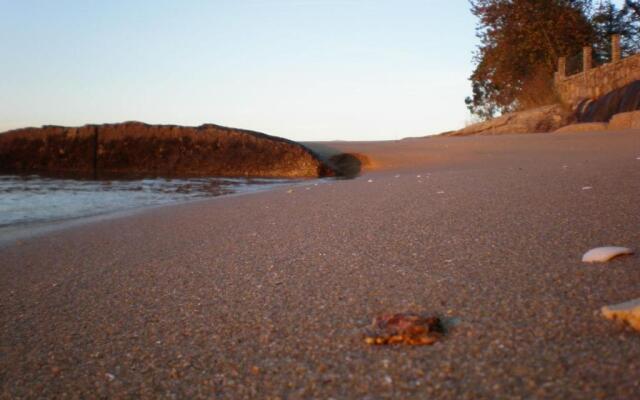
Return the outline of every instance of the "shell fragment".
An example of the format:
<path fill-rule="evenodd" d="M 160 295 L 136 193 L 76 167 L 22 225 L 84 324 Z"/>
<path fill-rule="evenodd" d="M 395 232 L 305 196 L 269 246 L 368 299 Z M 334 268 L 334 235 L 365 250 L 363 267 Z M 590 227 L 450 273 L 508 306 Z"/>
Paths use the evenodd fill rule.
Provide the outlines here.
<path fill-rule="evenodd" d="M 623 303 L 602 307 L 601 311 L 604 317 L 608 319 L 624 321 L 636 330 L 640 331 L 640 298 Z"/>
<path fill-rule="evenodd" d="M 633 254 L 633 250 L 625 247 L 609 246 L 604 247 L 600 247 L 592 249 L 586 252 L 582 257 L 582 261 L 588 263 L 607 262 L 616 257 L 623 255 L 629 255 Z"/>

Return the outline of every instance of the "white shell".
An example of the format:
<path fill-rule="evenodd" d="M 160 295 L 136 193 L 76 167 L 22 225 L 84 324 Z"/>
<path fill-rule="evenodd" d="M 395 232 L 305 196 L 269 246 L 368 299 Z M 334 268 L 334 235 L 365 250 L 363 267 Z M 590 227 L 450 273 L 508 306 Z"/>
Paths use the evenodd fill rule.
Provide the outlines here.
<path fill-rule="evenodd" d="M 618 256 L 624 255 L 628 255 L 633 254 L 632 250 L 625 247 L 608 246 L 604 247 L 600 247 L 592 249 L 588 251 L 583 255 L 582 260 L 584 262 L 590 263 L 601 262 L 606 262 Z"/>
<path fill-rule="evenodd" d="M 618 319 L 626 322 L 640 332 L 640 298 L 634 300 L 628 301 L 624 303 L 602 307 L 601 311 L 604 317 L 608 319 L 614 320 Z"/>

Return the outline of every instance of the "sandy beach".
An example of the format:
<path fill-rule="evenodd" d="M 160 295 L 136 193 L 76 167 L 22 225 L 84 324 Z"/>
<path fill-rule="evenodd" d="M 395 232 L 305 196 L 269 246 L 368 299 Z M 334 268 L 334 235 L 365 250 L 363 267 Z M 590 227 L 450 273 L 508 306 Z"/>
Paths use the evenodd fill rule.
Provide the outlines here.
<path fill-rule="evenodd" d="M 311 145 L 327 153 L 344 151 L 364 153 L 373 161 L 358 178 L 149 209 L 128 216 L 95 221 L 4 244 L 0 249 L 0 397 L 5 398 L 367 398 L 418 398 L 477 399 L 481 398 L 628 399 L 640 397 L 640 335 L 601 317 L 600 307 L 640 297 L 639 255 L 623 257 L 606 264 L 582 264 L 582 253 L 596 246 L 617 245 L 640 249 L 640 131 L 602 133 L 515 135 L 488 137 L 439 137 L 386 142 L 334 142 Z M 377 314 L 406 311 L 436 313 L 449 326 L 444 337 L 433 346 L 366 346 L 362 334 Z"/>

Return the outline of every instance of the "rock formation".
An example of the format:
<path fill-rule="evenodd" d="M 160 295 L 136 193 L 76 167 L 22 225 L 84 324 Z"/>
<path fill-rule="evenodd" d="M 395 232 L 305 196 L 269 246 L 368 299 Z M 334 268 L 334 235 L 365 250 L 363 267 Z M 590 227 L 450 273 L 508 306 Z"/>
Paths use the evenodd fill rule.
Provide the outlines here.
<path fill-rule="evenodd" d="M 640 81 L 635 81 L 595 99 L 587 99 L 571 107 L 564 107 L 558 104 L 507 114 L 494 119 L 474 124 L 460 130 L 442 134 L 448 136 L 487 135 L 516 133 L 569 132 L 585 132 L 609 130 L 635 129 L 640 128 L 640 105 Z M 573 107 L 572 112 L 566 110 Z"/>
<path fill-rule="evenodd" d="M 450 136 L 485 135 L 491 135 L 517 133 L 540 133 L 553 131 L 567 124 L 570 119 L 571 113 L 559 105 L 551 105 L 534 109 L 506 114 L 494 119 L 471 125 L 461 130 L 446 133 L 443 135 Z"/>
<path fill-rule="evenodd" d="M 169 125 L 150 125 L 138 122 L 127 122 L 119 124 L 89 125 L 78 127 L 45 126 L 41 128 L 24 128 L 0 134 L 0 173 L 5 174 L 71 174 L 89 177 L 179 176 L 268 177 L 291 178 L 329 176 L 334 174 L 315 154 L 300 144 L 284 139 L 260 133 L 208 124 L 197 127 L 188 127 Z"/>

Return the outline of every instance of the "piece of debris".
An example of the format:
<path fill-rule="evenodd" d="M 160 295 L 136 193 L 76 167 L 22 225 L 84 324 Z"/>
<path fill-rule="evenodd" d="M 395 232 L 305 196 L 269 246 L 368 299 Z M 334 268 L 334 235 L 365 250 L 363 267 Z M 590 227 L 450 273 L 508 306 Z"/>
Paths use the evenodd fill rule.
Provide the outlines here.
<path fill-rule="evenodd" d="M 446 192 L 442 191 L 438 191 L 437 194 L 443 194 Z"/>
<path fill-rule="evenodd" d="M 607 262 L 616 257 L 624 255 L 629 255 L 634 254 L 633 250 L 625 247 L 609 246 L 605 246 L 592 249 L 586 252 L 582 257 L 582 261 L 588 263 Z"/>
<path fill-rule="evenodd" d="M 611 320 L 619 320 L 625 322 L 635 330 L 640 331 L 640 298 L 618 304 L 602 307 L 601 311 L 604 317 Z"/>
<path fill-rule="evenodd" d="M 368 183 L 372 183 L 373 181 L 374 180 L 370 179 L 369 178 Z"/>
<path fill-rule="evenodd" d="M 582 187 L 582 191 L 583 189 L 584 191 L 593 189 L 593 187 L 589 186 L 586 186 Z"/>
<path fill-rule="evenodd" d="M 375 318 L 371 327 L 371 331 L 366 333 L 364 339 L 365 343 L 369 345 L 392 345 L 396 344 L 415 345 L 431 345 L 437 341 L 443 334 L 443 327 L 440 318 L 433 316 L 427 317 L 411 313 L 400 313 L 396 314 L 387 314 Z"/>
<path fill-rule="evenodd" d="M 289 194 L 293 193 L 293 191 L 294 190 L 290 189 L 288 190 L 287 191 L 288 195 Z"/>

